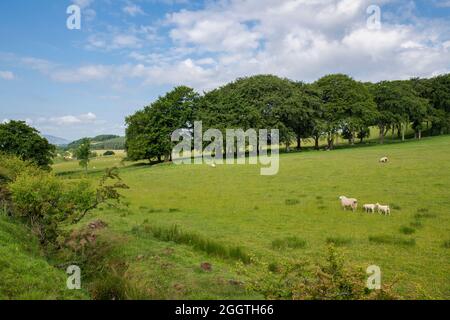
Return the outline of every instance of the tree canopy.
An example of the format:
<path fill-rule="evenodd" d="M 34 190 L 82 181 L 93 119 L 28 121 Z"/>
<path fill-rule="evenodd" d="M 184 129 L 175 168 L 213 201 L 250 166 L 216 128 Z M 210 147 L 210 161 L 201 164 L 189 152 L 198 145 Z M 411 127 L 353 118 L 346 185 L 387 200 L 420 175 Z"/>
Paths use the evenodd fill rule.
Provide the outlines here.
<path fill-rule="evenodd" d="M 22 121 L 11 121 L 0 124 L 0 152 L 17 156 L 24 160 L 29 161 L 47 170 L 52 162 L 56 148 L 55 146 L 50 144 L 46 139 L 40 136 L 39 132 Z"/>

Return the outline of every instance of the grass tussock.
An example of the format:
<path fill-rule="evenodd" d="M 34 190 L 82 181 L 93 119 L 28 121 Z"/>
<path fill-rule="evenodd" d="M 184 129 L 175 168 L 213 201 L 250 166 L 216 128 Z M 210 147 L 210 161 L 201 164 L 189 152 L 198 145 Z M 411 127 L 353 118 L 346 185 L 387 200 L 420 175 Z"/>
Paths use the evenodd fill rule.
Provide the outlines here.
<path fill-rule="evenodd" d="M 402 226 L 400 229 L 400 232 L 406 235 L 410 235 L 416 232 L 416 230 L 414 228 L 406 226 Z"/>
<path fill-rule="evenodd" d="M 413 216 L 417 219 L 427 219 L 436 218 L 437 216 L 437 215 L 432 213 L 426 212 L 422 213 L 418 213 L 414 215 L 416 216 Z"/>
<path fill-rule="evenodd" d="M 411 238 L 412 239 L 407 239 L 400 237 L 388 235 L 377 235 L 375 236 L 369 236 L 369 241 L 373 243 L 380 244 L 385 244 L 403 246 L 415 246 L 416 242 L 415 239 Z"/>
<path fill-rule="evenodd" d="M 289 206 L 293 206 L 298 204 L 301 202 L 297 199 L 286 199 L 285 201 L 285 205 Z"/>
<path fill-rule="evenodd" d="M 450 249 L 450 240 L 446 240 L 448 241 L 444 241 L 443 246 L 445 248 Z"/>
<path fill-rule="evenodd" d="M 329 244 L 333 244 L 337 247 L 339 247 L 349 245 L 352 243 L 352 239 L 343 237 L 335 236 L 337 237 L 329 237 L 326 239 L 326 243 Z"/>
<path fill-rule="evenodd" d="M 173 225 L 169 227 L 159 226 L 154 226 L 146 224 L 141 228 L 134 228 L 135 232 L 143 231 L 145 233 L 150 234 L 156 239 L 167 242 L 174 242 L 178 244 L 183 244 L 191 246 L 198 250 L 202 251 L 208 254 L 227 259 L 232 259 L 241 261 L 244 263 L 250 263 L 251 261 L 250 257 L 241 247 L 237 246 L 231 247 L 204 237 L 196 233 L 182 230 L 178 225 Z"/>
<path fill-rule="evenodd" d="M 288 237 L 281 239 L 276 239 L 272 241 L 272 248 L 277 250 L 289 248 L 294 249 L 298 249 L 306 247 L 307 242 L 303 239 L 301 239 L 295 236 L 291 236 L 293 237 Z"/>

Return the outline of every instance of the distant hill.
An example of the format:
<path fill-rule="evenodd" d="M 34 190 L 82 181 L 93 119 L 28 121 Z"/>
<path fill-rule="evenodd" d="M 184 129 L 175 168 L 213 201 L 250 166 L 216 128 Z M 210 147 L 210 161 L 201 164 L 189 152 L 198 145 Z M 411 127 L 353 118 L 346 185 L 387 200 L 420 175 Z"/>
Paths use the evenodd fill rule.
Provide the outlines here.
<path fill-rule="evenodd" d="M 49 143 L 58 146 L 65 146 L 69 144 L 71 142 L 67 140 L 66 139 L 49 135 L 42 135 L 43 137 L 47 139 Z"/>
<path fill-rule="evenodd" d="M 101 135 L 91 138 L 92 150 L 107 150 L 105 149 L 114 150 L 123 150 L 125 147 L 125 137 L 114 135 Z M 76 149 L 81 143 L 83 139 L 78 140 L 71 142 L 73 143 L 68 144 L 67 149 Z"/>

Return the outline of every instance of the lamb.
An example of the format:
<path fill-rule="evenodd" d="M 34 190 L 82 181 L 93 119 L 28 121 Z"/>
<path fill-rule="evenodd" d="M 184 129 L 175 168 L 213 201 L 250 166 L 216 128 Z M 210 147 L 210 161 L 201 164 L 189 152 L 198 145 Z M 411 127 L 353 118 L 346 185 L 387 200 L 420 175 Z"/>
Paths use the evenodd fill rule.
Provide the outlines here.
<path fill-rule="evenodd" d="M 386 215 L 390 215 L 390 206 L 388 205 L 381 205 L 378 203 L 377 202 L 376 206 L 378 213 Z"/>
<path fill-rule="evenodd" d="M 387 163 L 389 161 L 388 157 L 383 157 L 378 161 L 381 163 Z"/>
<path fill-rule="evenodd" d="M 364 211 L 368 213 L 371 212 L 369 213 L 374 213 L 376 209 L 376 205 L 374 204 L 365 204 L 363 207 Z"/>
<path fill-rule="evenodd" d="M 341 201 L 341 205 L 344 210 L 345 210 L 349 207 L 353 210 L 351 211 L 356 211 L 357 209 L 358 203 L 357 199 L 352 198 L 348 198 L 344 196 L 340 196 L 339 198 Z"/>

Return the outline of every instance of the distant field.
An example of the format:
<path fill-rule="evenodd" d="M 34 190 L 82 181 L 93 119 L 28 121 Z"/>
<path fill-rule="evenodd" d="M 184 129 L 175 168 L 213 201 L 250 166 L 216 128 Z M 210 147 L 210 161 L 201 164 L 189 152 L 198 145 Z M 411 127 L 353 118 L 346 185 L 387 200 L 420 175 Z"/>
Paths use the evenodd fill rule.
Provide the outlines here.
<path fill-rule="evenodd" d="M 450 196 L 450 135 L 416 141 L 363 148 L 350 148 L 340 150 L 282 154 L 279 174 L 275 176 L 260 176 L 258 166 L 179 166 L 164 164 L 151 167 L 147 165 L 123 164 L 120 156 L 94 159 L 90 164 L 91 176 L 97 179 L 100 169 L 119 165 L 122 178 L 131 188 L 124 193 L 131 206 L 129 212 L 120 212 L 110 209 L 96 211 L 92 218 L 101 218 L 110 224 L 109 232 L 124 238 L 121 252 L 130 264 L 130 272 L 135 282 L 161 298 L 263 298 L 258 294 L 246 291 L 243 286 L 236 285 L 237 280 L 244 282 L 261 273 L 260 266 L 248 265 L 246 274 L 239 273 L 235 261 L 210 256 L 189 246 L 159 240 L 153 237 L 133 232 L 133 227 L 139 226 L 145 221 L 154 226 L 170 226 L 177 223 L 183 230 L 191 231 L 230 246 L 242 245 L 249 253 L 268 263 L 288 260 L 319 261 L 324 258 L 328 242 L 335 242 L 344 253 L 349 263 L 365 268 L 373 264 L 381 266 L 383 281 L 389 282 L 398 277 L 396 291 L 405 298 L 450 298 Z M 341 211 L 337 198 L 340 194 L 358 198 L 360 204 L 378 202 L 391 205 L 393 209 L 391 217 Z M 55 172 L 69 178 L 73 173 L 82 171 L 76 162 L 64 162 L 54 165 Z M 293 236 L 303 240 L 305 244 L 294 249 L 276 245 Z M 201 272 L 199 264 L 206 261 L 213 264 L 213 272 Z M 386 165 L 378 164 L 378 159 L 386 154 L 392 161 Z"/>

